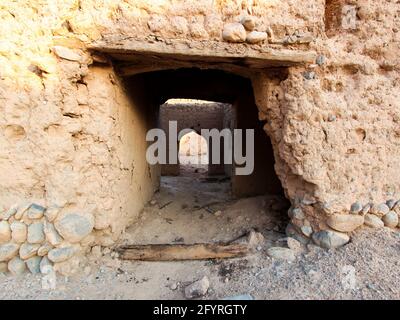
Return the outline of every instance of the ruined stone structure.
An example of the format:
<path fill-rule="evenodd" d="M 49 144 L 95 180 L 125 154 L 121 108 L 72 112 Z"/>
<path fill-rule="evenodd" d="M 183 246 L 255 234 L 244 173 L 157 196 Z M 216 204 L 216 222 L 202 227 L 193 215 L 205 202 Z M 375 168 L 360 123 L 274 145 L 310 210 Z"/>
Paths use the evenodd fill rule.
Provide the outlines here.
<path fill-rule="evenodd" d="M 0 265 L 18 271 L 25 260 L 32 272 L 36 272 L 41 264 L 53 263 L 58 271 L 71 267 L 72 262 L 94 245 L 112 246 L 127 226 L 135 220 L 143 206 L 158 187 L 160 168 L 149 166 L 144 156 L 147 145 L 145 138 L 147 130 L 156 126 L 159 106 L 170 98 L 196 98 L 235 104 L 253 100 L 257 106 L 260 125 L 264 126 L 266 142 L 272 145 L 275 170 L 286 197 L 291 201 L 289 233 L 305 242 L 310 239 L 327 248 L 346 244 L 352 231 L 363 225 L 397 227 L 400 210 L 400 200 L 399 7 L 398 1 L 346 0 L 180 0 L 113 0 L 19 1 L 3 0 L 0 5 L 0 148 Z"/>

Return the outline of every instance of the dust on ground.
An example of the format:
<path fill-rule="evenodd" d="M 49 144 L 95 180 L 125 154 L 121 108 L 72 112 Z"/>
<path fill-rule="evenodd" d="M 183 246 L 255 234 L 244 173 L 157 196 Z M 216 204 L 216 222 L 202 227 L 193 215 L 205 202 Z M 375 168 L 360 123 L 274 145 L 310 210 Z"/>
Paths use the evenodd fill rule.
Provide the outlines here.
<path fill-rule="evenodd" d="M 263 233 L 265 240 L 253 254 L 243 258 L 219 260 L 170 262 L 121 261 L 109 249 L 103 250 L 102 254 L 90 257 L 81 273 L 70 277 L 58 276 L 56 290 L 46 290 L 42 288 L 42 276 L 27 274 L 21 277 L 15 277 L 0 274 L 0 299 L 185 299 L 184 287 L 206 275 L 210 281 L 210 287 L 203 299 L 217 299 L 249 293 L 256 299 L 400 299 L 400 233 L 385 228 L 380 230 L 365 229 L 357 232 L 348 245 L 338 249 L 327 250 L 311 245 L 298 252 L 296 262 L 274 260 L 267 255 L 266 250 L 272 246 L 285 246 L 286 204 L 282 198 L 275 196 L 262 196 L 237 200 L 231 199 L 228 178 L 220 176 L 207 177 L 205 165 L 184 165 L 181 177 L 163 177 L 160 190 L 144 210 L 139 221 L 128 229 L 119 244 L 178 243 L 189 243 L 233 240 L 253 229 Z"/>

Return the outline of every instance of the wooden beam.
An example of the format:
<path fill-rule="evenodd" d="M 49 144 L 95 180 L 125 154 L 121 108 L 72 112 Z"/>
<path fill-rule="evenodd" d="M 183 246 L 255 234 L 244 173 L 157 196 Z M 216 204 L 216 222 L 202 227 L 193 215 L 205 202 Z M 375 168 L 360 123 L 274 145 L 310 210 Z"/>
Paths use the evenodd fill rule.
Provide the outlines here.
<path fill-rule="evenodd" d="M 201 69 L 215 69 L 224 70 L 228 72 L 240 75 L 246 77 L 250 78 L 254 73 L 248 68 L 237 65 L 225 63 L 196 63 L 194 66 L 193 63 L 187 62 L 173 62 L 165 61 L 158 63 L 151 63 L 147 61 L 141 61 L 132 61 L 120 63 L 116 63 L 115 66 L 119 76 L 123 77 L 127 77 L 132 76 L 138 74 L 150 72 L 183 68 L 190 68 L 194 67 Z"/>
<path fill-rule="evenodd" d="M 152 63 L 182 63 L 189 62 L 194 64 L 198 63 L 205 64 L 209 63 L 216 64 L 224 63 L 237 65 L 249 68 L 262 68 L 283 66 L 283 67 L 303 64 L 314 63 L 316 56 L 315 51 L 290 50 L 275 45 L 255 46 L 244 44 L 234 44 L 218 41 L 189 41 L 185 40 L 153 41 L 140 40 L 129 38 L 109 37 L 91 44 L 88 48 L 94 51 L 104 52 L 118 60 L 126 61 L 135 60 L 152 61 Z"/>
<path fill-rule="evenodd" d="M 130 245 L 119 247 L 116 251 L 120 254 L 120 258 L 124 260 L 160 261 L 196 260 L 211 259 L 220 259 L 242 257 L 248 254 L 250 250 L 247 244 L 204 243 L 197 244 L 161 244 L 139 245 Z"/>

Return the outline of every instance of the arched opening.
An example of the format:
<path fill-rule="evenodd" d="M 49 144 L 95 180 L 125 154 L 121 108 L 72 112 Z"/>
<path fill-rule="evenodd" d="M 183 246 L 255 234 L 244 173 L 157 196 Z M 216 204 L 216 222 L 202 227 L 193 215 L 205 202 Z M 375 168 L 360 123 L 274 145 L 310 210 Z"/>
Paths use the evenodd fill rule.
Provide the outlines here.
<path fill-rule="evenodd" d="M 179 139 L 179 144 L 178 153 L 178 157 L 180 168 L 180 175 L 207 174 L 209 161 L 208 156 L 208 147 L 207 140 L 199 134 L 196 131 L 192 130 Z"/>
<path fill-rule="evenodd" d="M 192 130 L 201 136 L 204 130 L 222 130 L 224 129 L 233 130 L 232 115 L 233 109 L 231 104 L 212 101 L 193 99 L 169 99 L 160 106 L 159 121 L 159 125 L 166 133 L 169 137 L 170 131 L 170 126 L 176 124 L 176 129 L 179 134 L 185 134 Z M 226 175 L 230 176 L 230 173 L 223 163 L 217 164 L 212 162 L 212 145 L 213 141 L 209 139 L 202 138 L 207 148 L 207 166 L 206 171 L 208 176 L 219 175 Z M 179 156 L 176 163 L 171 162 L 162 165 L 161 171 L 163 176 L 177 176 L 181 175 L 182 164 Z M 224 139 L 221 139 L 220 150 L 217 151 L 222 161 L 224 143 Z M 177 146 L 178 152 L 180 149 L 180 136 L 178 136 Z"/>

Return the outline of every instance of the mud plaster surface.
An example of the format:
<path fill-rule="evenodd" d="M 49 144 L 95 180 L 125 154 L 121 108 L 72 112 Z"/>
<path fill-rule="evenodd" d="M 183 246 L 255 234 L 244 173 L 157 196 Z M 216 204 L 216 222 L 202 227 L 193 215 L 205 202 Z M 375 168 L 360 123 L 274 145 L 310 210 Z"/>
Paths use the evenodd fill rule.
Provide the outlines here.
<path fill-rule="evenodd" d="M 137 166 L 138 176 L 132 166 L 133 156 L 124 138 L 134 130 L 144 129 L 119 123 L 120 118 L 140 121 L 140 115 L 126 116 L 128 107 L 116 75 L 109 67 L 92 66 L 92 59 L 84 48 L 95 41 L 116 36 L 130 38 L 140 34 L 142 40 L 168 42 L 181 39 L 221 42 L 220 32 L 224 23 L 236 21 L 244 14 L 249 12 L 260 19 L 259 29 L 265 29 L 269 25 L 278 37 L 309 31 L 315 38 L 311 45 L 287 46 L 290 50 L 302 49 L 313 50 L 326 57 L 326 64 L 290 68 L 286 79 L 271 79 L 265 74 L 254 75 L 253 83 L 261 120 L 268 120 L 265 128 L 272 141 L 276 162 L 276 170 L 288 197 L 294 203 L 304 201 L 317 203 L 307 213 L 315 224 L 323 223 L 325 215 L 347 212 L 354 201 L 381 203 L 391 198 L 400 199 L 399 96 L 399 19 L 397 15 L 399 4 L 395 1 L 356 0 L 352 2 L 357 8 L 356 29 L 346 30 L 337 26 L 329 30 L 324 23 L 326 10 L 325 1 L 255 1 L 249 9 L 248 3 L 230 0 L 216 1 L 125 1 L 66 1 L 58 5 L 52 2 L 6 0 L 0 7 L 2 21 L 0 51 L 1 74 L 0 81 L 0 147 L 0 207 L 5 210 L 15 203 L 30 200 L 45 205 L 58 204 L 70 208 L 94 212 L 99 230 L 95 238 L 98 243 L 110 246 L 125 227 L 136 218 L 143 204 L 150 198 L 154 185 L 148 185 L 137 200 L 122 196 L 122 191 L 140 192 L 143 179 L 130 179 L 148 173 L 146 166 Z M 79 61 L 70 61 L 56 57 L 53 47 L 60 44 L 72 48 L 79 56 Z M 314 79 L 306 79 L 303 72 L 315 72 Z M 115 98 L 110 106 L 110 96 Z"/>

